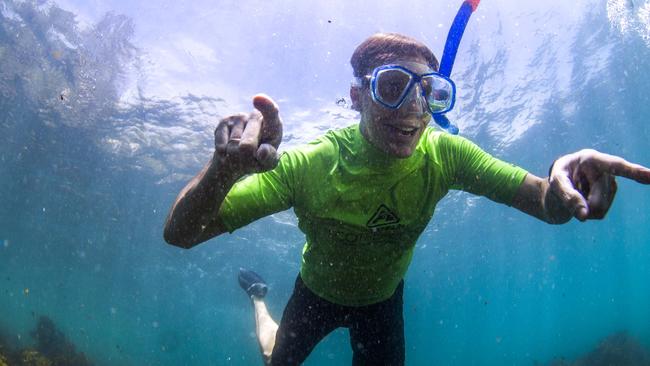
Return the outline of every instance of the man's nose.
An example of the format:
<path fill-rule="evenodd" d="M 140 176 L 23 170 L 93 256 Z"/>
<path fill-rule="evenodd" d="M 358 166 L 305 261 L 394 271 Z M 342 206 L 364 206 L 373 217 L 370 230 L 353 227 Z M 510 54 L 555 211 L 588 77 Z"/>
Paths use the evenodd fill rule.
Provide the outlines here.
<path fill-rule="evenodd" d="M 409 92 L 409 93 L 406 97 L 405 101 L 401 108 L 406 109 L 409 113 L 413 113 L 422 114 L 426 112 L 426 107 L 423 100 L 422 93 L 420 86 L 417 83 Z"/>

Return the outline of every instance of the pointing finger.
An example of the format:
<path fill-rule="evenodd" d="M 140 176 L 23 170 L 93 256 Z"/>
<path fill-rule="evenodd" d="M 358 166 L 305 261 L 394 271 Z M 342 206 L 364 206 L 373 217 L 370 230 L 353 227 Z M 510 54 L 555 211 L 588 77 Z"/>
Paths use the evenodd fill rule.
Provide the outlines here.
<path fill-rule="evenodd" d="M 606 154 L 600 153 L 598 157 L 600 161 L 600 164 L 604 165 L 607 172 L 614 175 L 631 179 L 643 184 L 650 184 L 650 169 L 640 165 L 631 163 L 620 157 Z"/>

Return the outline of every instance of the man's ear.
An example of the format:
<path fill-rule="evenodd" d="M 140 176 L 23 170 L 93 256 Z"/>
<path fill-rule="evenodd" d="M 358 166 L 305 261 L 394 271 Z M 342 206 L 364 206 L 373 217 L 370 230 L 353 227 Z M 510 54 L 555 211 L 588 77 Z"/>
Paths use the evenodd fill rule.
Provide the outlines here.
<path fill-rule="evenodd" d="M 352 109 L 360 112 L 361 110 L 361 90 L 362 89 L 357 86 L 351 86 L 350 89 L 350 96 L 352 103 L 351 107 Z"/>

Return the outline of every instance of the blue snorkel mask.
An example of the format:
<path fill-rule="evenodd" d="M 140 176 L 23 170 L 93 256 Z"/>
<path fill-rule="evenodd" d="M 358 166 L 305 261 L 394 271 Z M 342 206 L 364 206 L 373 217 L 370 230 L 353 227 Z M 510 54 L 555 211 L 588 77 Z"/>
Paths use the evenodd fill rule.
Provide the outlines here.
<path fill-rule="evenodd" d="M 359 78 L 368 81 L 372 97 L 375 102 L 389 109 L 400 109 L 404 103 L 416 101 L 422 107 L 421 112 L 428 113 L 432 116 L 444 114 L 452 109 L 455 103 L 456 86 L 453 81 L 446 76 L 432 70 L 419 74 L 402 65 L 381 65 L 373 70 L 372 74 Z"/>

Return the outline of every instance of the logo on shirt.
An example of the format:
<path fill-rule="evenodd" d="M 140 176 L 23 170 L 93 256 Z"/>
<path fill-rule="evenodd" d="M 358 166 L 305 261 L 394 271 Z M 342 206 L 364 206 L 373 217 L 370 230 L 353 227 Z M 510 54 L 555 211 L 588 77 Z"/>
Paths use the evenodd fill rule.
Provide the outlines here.
<path fill-rule="evenodd" d="M 387 207 L 382 203 L 377 210 L 367 223 L 367 228 L 376 228 L 399 223 L 400 220 L 395 213 L 394 213 Z"/>

